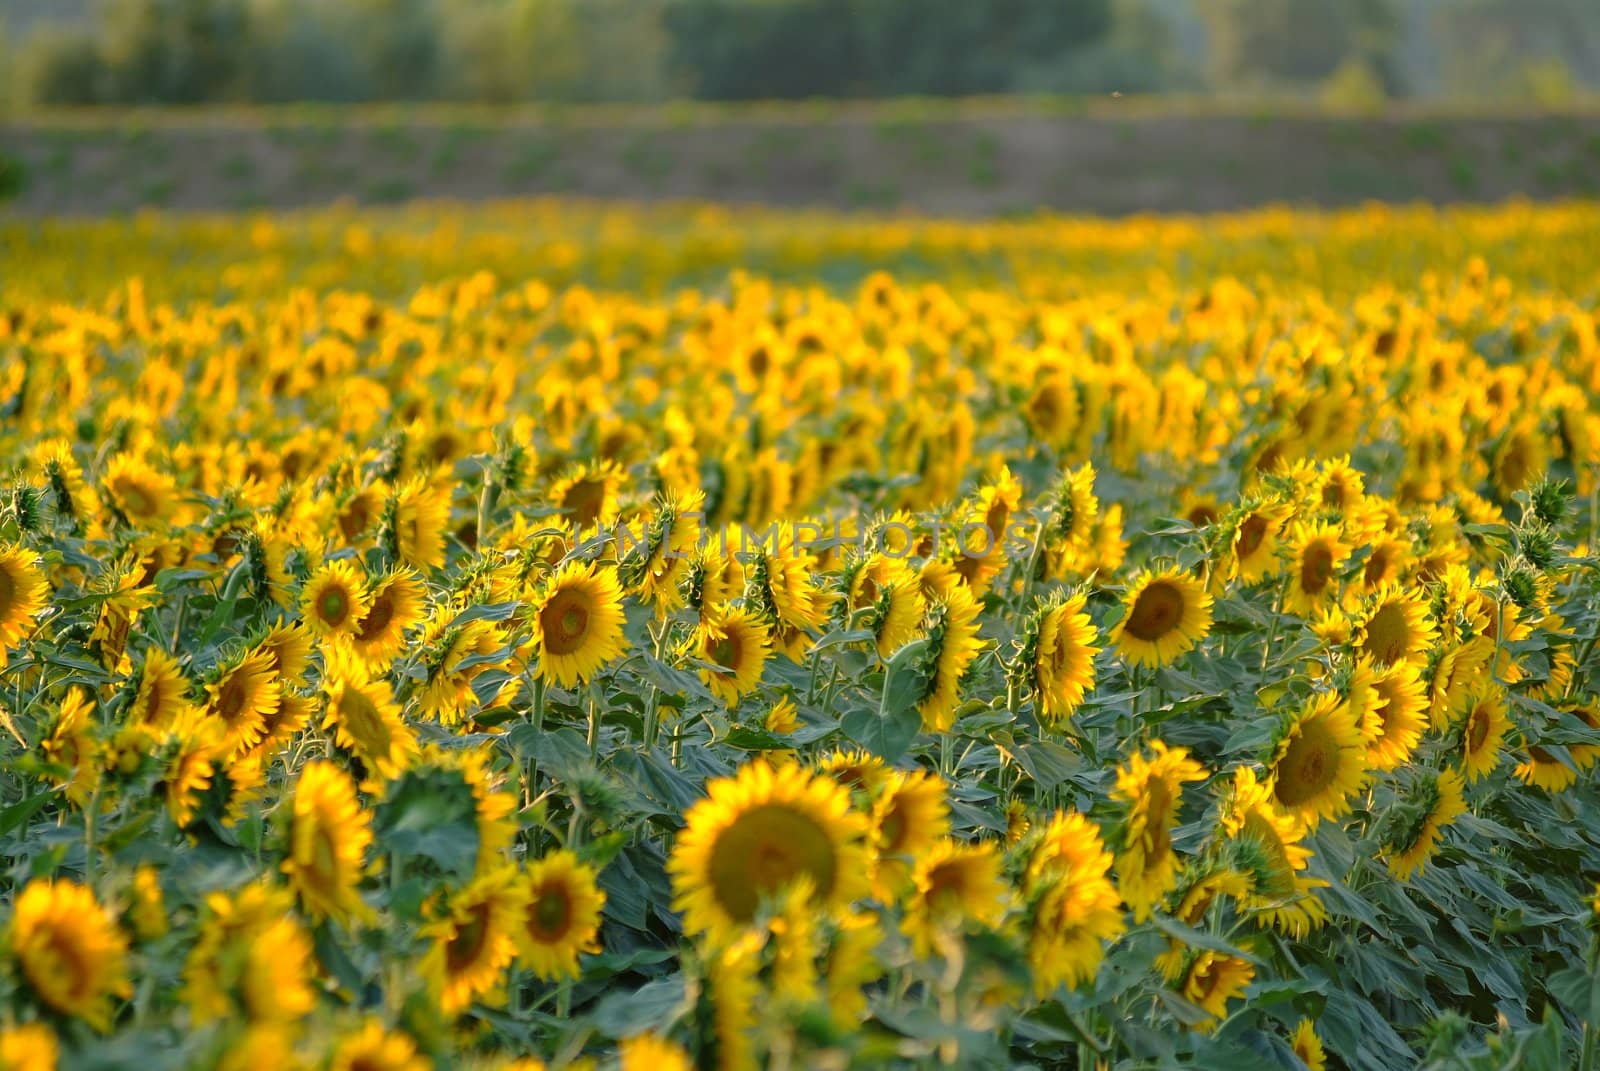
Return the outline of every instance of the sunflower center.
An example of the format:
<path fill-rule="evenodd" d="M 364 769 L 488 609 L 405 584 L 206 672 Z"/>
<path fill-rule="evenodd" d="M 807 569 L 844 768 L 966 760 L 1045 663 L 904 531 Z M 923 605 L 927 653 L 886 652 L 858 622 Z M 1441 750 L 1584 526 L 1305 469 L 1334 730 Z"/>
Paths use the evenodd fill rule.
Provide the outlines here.
<path fill-rule="evenodd" d="M 1147 865 L 1152 867 L 1167 856 L 1171 849 L 1171 835 L 1169 829 L 1173 800 L 1167 781 L 1158 779 L 1150 782 L 1147 789 L 1146 814 L 1146 837 L 1148 846 Z"/>
<path fill-rule="evenodd" d="M 446 947 L 445 956 L 448 969 L 453 973 L 457 973 L 473 965 L 479 959 L 488 940 L 490 929 L 490 906 L 486 903 L 477 903 L 469 911 L 469 917 L 456 931 Z"/>
<path fill-rule="evenodd" d="M 1536 763 L 1548 765 L 1555 765 L 1559 762 L 1552 753 L 1537 745 L 1529 746 L 1529 754 L 1531 759 Z"/>
<path fill-rule="evenodd" d="M 340 627 L 349 615 L 350 603 L 347 593 L 336 587 L 324 592 L 317 601 L 318 615 L 325 623 L 333 627 Z"/>
<path fill-rule="evenodd" d="M 122 501 L 125 514 L 135 518 L 142 518 L 155 513 L 155 504 L 151 495 L 137 483 L 129 480 L 121 480 L 116 484 L 115 492 Z"/>
<path fill-rule="evenodd" d="M 65 989 L 67 1001 L 76 1004 L 94 995 L 94 973 L 88 960 L 88 953 L 72 936 L 58 927 L 52 927 L 45 935 L 40 973 L 48 979 L 48 985 L 58 991 Z"/>
<path fill-rule="evenodd" d="M 741 646 L 737 636 L 730 634 L 723 634 L 712 640 L 707 647 L 707 652 L 715 663 L 725 668 L 732 669 L 737 668 L 741 652 Z"/>
<path fill-rule="evenodd" d="M 905 816 L 897 804 L 891 807 L 884 816 L 880 825 L 880 847 L 887 854 L 897 854 L 906 837 L 908 826 Z"/>
<path fill-rule="evenodd" d="M 0 567 L 0 621 L 8 618 L 16 599 L 17 584 L 8 569 Z"/>
<path fill-rule="evenodd" d="M 1482 749 L 1488 737 L 1490 729 L 1490 717 L 1485 707 L 1479 706 L 1474 708 L 1469 718 L 1466 732 L 1467 748 L 1469 752 L 1475 753 Z"/>
<path fill-rule="evenodd" d="M 390 730 L 371 698 L 359 690 L 347 687 L 339 700 L 338 711 L 345 730 L 372 755 L 386 756 L 390 750 L 391 740 Z"/>
<path fill-rule="evenodd" d="M 554 594 L 540 614 L 540 621 L 544 636 L 544 645 L 547 652 L 554 655 L 569 655 L 582 648 L 588 629 L 590 609 L 582 593 L 572 590 L 561 590 Z"/>
<path fill-rule="evenodd" d="M 965 868 L 958 863 L 952 862 L 933 867 L 927 876 L 928 888 L 925 898 L 929 906 L 937 913 L 953 913 L 958 910 L 965 893 L 967 885 Z"/>
<path fill-rule="evenodd" d="M 338 850 L 331 831 L 318 823 L 312 834 L 310 873 L 323 887 L 325 892 L 335 888 L 340 868 Z"/>
<path fill-rule="evenodd" d="M 1389 602 L 1377 611 L 1367 624 L 1367 632 L 1364 648 L 1378 666 L 1389 666 L 1405 657 L 1408 653 L 1410 642 L 1410 630 L 1404 611 L 1397 603 Z"/>
<path fill-rule="evenodd" d="M 385 631 L 395 615 L 394 599 L 388 588 L 374 598 L 368 611 L 361 621 L 357 631 L 357 637 L 360 641 L 371 642 Z"/>
<path fill-rule="evenodd" d="M 1300 576 L 1302 590 L 1309 594 L 1317 594 L 1325 589 L 1333 573 L 1333 553 L 1331 548 L 1324 544 L 1318 543 L 1306 548 L 1302 558 Z"/>
<path fill-rule="evenodd" d="M 564 937 L 571 925 L 573 906 L 568 891 L 558 884 L 549 884 L 539 890 L 531 904 L 527 916 L 527 923 L 530 933 L 541 943 L 554 943 Z"/>
<path fill-rule="evenodd" d="M 1295 808 L 1319 797 L 1333 782 L 1338 771 L 1340 759 L 1339 741 L 1319 718 L 1304 723 L 1278 763 L 1275 793 L 1278 800 L 1286 806 Z"/>
<path fill-rule="evenodd" d="M 1372 551 L 1365 566 L 1363 577 L 1365 585 L 1369 588 L 1377 587 L 1388 576 L 1391 560 L 1391 554 L 1388 548 L 1380 547 Z"/>
<path fill-rule="evenodd" d="M 717 839 L 709 860 L 709 881 L 715 899 L 729 915 L 741 922 L 752 920 L 763 897 L 775 894 L 801 876 L 808 876 L 817 895 L 825 897 L 833 890 L 838 859 L 826 830 L 806 815 L 781 804 L 763 804 L 737 817 Z"/>
<path fill-rule="evenodd" d="M 1240 524 L 1236 540 L 1236 554 L 1240 559 L 1248 558 L 1259 549 L 1266 537 L 1270 525 L 1266 518 L 1258 514 L 1252 514 Z"/>
<path fill-rule="evenodd" d="M 216 702 L 218 713 L 226 720 L 231 723 L 235 721 L 244 713 L 247 704 L 249 690 L 244 680 L 244 674 L 236 671 L 228 679 L 218 694 Z"/>
<path fill-rule="evenodd" d="M 352 541 L 369 527 L 372 522 L 371 503 L 363 496 L 359 496 L 350 502 L 340 515 L 338 521 L 342 533 L 347 541 Z"/>
<path fill-rule="evenodd" d="M 586 528 L 597 522 L 603 509 L 605 500 L 605 487 L 603 482 L 590 479 L 583 479 L 574 483 L 565 493 L 562 504 L 565 511 L 572 515 L 574 522 L 581 528 Z"/>
<path fill-rule="evenodd" d="M 1125 626 L 1125 631 L 1141 641 L 1154 642 L 1172 633 L 1182 619 L 1185 603 L 1182 591 L 1170 581 L 1158 580 L 1147 585 L 1136 599 Z"/>

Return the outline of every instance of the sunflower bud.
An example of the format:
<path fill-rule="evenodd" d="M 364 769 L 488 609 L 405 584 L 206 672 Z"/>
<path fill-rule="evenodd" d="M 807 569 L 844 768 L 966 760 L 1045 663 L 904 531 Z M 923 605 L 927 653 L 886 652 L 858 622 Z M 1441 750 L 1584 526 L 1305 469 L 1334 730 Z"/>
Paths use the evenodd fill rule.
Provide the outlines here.
<path fill-rule="evenodd" d="M 1564 521 L 1570 509 L 1572 498 L 1571 491 L 1566 480 L 1552 480 L 1548 477 L 1542 477 L 1529 492 L 1529 506 L 1534 517 L 1545 525 L 1557 527 Z"/>
<path fill-rule="evenodd" d="M 1525 559 L 1540 570 L 1546 570 L 1552 566 L 1556 555 L 1557 537 L 1555 531 L 1544 523 L 1532 523 L 1516 529 L 1516 538 L 1517 548 Z"/>

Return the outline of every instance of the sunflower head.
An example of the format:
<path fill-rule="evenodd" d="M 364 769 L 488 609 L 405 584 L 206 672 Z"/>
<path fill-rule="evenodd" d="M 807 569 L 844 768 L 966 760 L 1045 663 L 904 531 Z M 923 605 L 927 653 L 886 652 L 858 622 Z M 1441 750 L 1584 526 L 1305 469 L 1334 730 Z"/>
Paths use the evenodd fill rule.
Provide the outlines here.
<path fill-rule="evenodd" d="M 523 875 L 523 908 L 515 933 L 519 957 L 540 979 L 576 978 L 579 974 L 579 953 L 598 951 L 597 937 L 606 896 L 597 883 L 596 874 L 570 851 L 556 851 L 529 865 Z"/>
<path fill-rule="evenodd" d="M 1323 818 L 1334 818 L 1348 810 L 1350 797 L 1365 784 L 1367 744 L 1348 701 L 1332 692 L 1314 696 L 1303 708 L 1289 718 L 1269 769 L 1276 803 L 1312 828 Z"/>
<path fill-rule="evenodd" d="M 587 681 L 605 665 L 623 655 L 622 591 L 614 569 L 583 562 L 570 562 L 548 578 L 535 599 L 531 621 L 541 674 L 567 688 Z"/>
<path fill-rule="evenodd" d="M 1113 643 L 1126 660 L 1137 665 L 1156 666 L 1167 664 L 1196 646 L 1210 630 L 1212 621 L 1212 597 L 1195 578 L 1175 567 L 1160 571 L 1143 573 L 1129 586 L 1124 605 L 1124 616 L 1111 633 Z"/>
<path fill-rule="evenodd" d="M 110 1026 L 113 998 L 131 995 L 126 963 L 126 939 L 88 888 L 71 882 L 31 881 L 17 897 L 7 933 L 9 947 L 31 992 L 40 1002 L 57 1012 L 80 1019 L 102 1032 Z"/>

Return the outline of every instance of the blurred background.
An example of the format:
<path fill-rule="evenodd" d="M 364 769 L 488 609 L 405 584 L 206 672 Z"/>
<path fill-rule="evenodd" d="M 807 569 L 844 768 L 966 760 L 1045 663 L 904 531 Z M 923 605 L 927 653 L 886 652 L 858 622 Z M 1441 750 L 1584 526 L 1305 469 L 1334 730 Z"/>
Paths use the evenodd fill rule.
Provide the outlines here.
<path fill-rule="evenodd" d="M 1354 106 L 1386 99 L 1464 99 L 1556 106 L 1600 89 L 1600 2 L 1590 0 L 576 0 L 0 0 L 0 54 L 6 58 L 2 91 L 12 103 L 49 105 L 324 101 L 639 102 L 1041 93 L 1288 94 Z"/>
<path fill-rule="evenodd" d="M 217 208 L 552 193 L 758 201 L 969 214 L 1234 208 L 1268 201 L 1463 200 L 1600 194 L 1600 0 L 0 0 L 0 193 L 23 212 L 102 211 L 151 206 Z"/>

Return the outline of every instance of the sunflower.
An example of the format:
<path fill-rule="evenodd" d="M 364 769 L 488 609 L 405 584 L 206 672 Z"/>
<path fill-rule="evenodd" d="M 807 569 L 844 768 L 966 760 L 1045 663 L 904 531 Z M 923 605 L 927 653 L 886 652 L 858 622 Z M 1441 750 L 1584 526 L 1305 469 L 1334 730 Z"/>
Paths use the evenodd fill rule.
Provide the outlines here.
<path fill-rule="evenodd" d="M 200 933 L 185 962 L 182 999 L 198 1024 L 241 1015 L 250 1023 L 297 1023 L 311 1012 L 317 998 L 311 982 L 314 966 L 312 942 L 293 912 L 292 896 L 286 891 L 255 883 L 231 895 L 220 891 L 207 896 Z"/>
<path fill-rule="evenodd" d="M 720 667 L 722 672 L 702 667 L 698 673 L 706 686 L 718 699 L 731 706 L 758 687 L 771 650 L 770 633 L 757 614 L 745 607 L 724 604 L 706 614 L 687 641 L 687 651 L 702 661 Z"/>
<path fill-rule="evenodd" d="M 230 758 L 256 745 L 265 736 L 267 719 L 276 713 L 282 698 L 282 686 L 275 670 L 275 659 L 268 651 L 255 650 L 222 665 L 206 688 L 208 703 L 206 709 L 222 726 L 223 736 L 221 741 L 224 757 Z"/>
<path fill-rule="evenodd" d="M 1419 872 L 1434 855 L 1444 827 L 1465 812 L 1462 777 L 1455 769 L 1447 768 L 1421 780 L 1414 793 L 1395 814 L 1386 846 L 1387 865 L 1396 878 L 1406 881 Z"/>
<path fill-rule="evenodd" d="M 1206 1033 L 1215 1028 L 1216 1022 L 1226 1017 L 1228 1000 L 1241 996 L 1254 977 L 1254 968 L 1247 960 L 1217 952 L 1204 950 L 1197 953 L 1184 976 L 1181 991 L 1185 999 L 1205 1010 L 1212 1018 L 1195 1028 Z"/>
<path fill-rule="evenodd" d="M 686 1050 L 677 1044 L 653 1034 L 646 1033 L 623 1039 L 619 1046 L 620 1071 L 693 1071 L 695 1066 Z"/>
<path fill-rule="evenodd" d="M 1458 707 L 1457 716 L 1461 729 L 1462 772 L 1467 782 L 1476 781 L 1493 771 L 1501 759 L 1501 745 L 1510 727 L 1503 692 L 1491 686 L 1480 686 L 1466 694 Z"/>
<path fill-rule="evenodd" d="M 878 916 L 870 911 L 847 911 L 838 918 L 824 959 L 822 984 L 832 1023 L 838 1029 L 853 1028 L 861 1022 L 868 1005 L 864 987 L 884 976 L 885 969 L 876 952 L 885 935 Z"/>
<path fill-rule="evenodd" d="M 538 977 L 544 980 L 579 977 L 579 953 L 598 951 L 597 937 L 606 895 L 597 885 L 596 874 L 570 851 L 556 851 L 527 866 L 521 881 L 523 910 L 514 931 L 518 959 Z"/>
<path fill-rule="evenodd" d="M 1094 492 L 1095 470 L 1091 462 L 1086 461 L 1076 469 L 1065 472 L 1057 484 L 1050 501 L 1048 531 L 1059 554 L 1075 556 L 1090 548 L 1094 540 L 1100 513 L 1099 502 Z"/>
<path fill-rule="evenodd" d="M 1183 747 L 1169 748 L 1158 739 L 1150 744 L 1151 757 L 1147 759 L 1143 751 L 1135 751 L 1126 764 L 1118 769 L 1111 798 L 1129 807 L 1123 827 L 1122 850 L 1115 860 L 1120 894 L 1133 912 L 1136 923 L 1148 918 L 1154 905 L 1174 887 L 1178 861 L 1173 851 L 1171 833 L 1177 820 L 1183 784 L 1206 779 L 1206 771 Z"/>
<path fill-rule="evenodd" d="M 1335 818 L 1349 810 L 1351 796 L 1365 784 L 1367 744 L 1349 702 L 1332 692 L 1316 695 L 1290 720 L 1276 750 L 1269 772 L 1275 801 L 1313 830 L 1322 818 Z"/>
<path fill-rule="evenodd" d="M 1356 651 L 1369 658 L 1376 667 L 1383 669 L 1400 662 L 1421 663 L 1437 637 L 1437 631 L 1423 602 L 1393 584 L 1380 590 L 1370 601 L 1367 609 L 1360 619 L 1356 642 Z"/>
<path fill-rule="evenodd" d="M 1416 667 L 1407 663 L 1397 663 L 1373 678 L 1371 688 L 1377 700 L 1376 719 L 1367 743 L 1367 765 L 1373 769 L 1384 771 L 1396 769 L 1408 762 L 1427 727 L 1426 702 L 1422 680 Z"/>
<path fill-rule="evenodd" d="M 878 757 L 860 749 L 847 750 L 836 750 L 816 762 L 816 771 L 853 793 L 862 793 L 869 796 L 876 794 L 892 777 L 893 771 Z"/>
<path fill-rule="evenodd" d="M 7 1028 L 0 1028 L 0 1067 L 8 1071 L 56 1071 L 59 1054 L 59 1044 L 55 1035 L 48 1026 L 41 1023 L 29 1023 Z"/>
<path fill-rule="evenodd" d="M 400 566 L 369 586 L 366 593 L 367 608 L 349 635 L 350 642 L 356 653 L 372 667 L 387 666 L 405 646 L 405 633 L 421 621 L 424 609 L 424 591 L 419 579 L 412 569 Z"/>
<path fill-rule="evenodd" d="M 941 936 L 959 933 L 971 923 L 986 928 L 996 928 L 1005 916 L 1010 902 L 1010 888 L 1001 875 L 1001 859 L 997 846 L 988 842 L 973 844 L 946 841 L 927 851 L 918 859 L 912 873 L 912 889 L 907 897 L 902 926 L 918 956 L 926 957 L 943 950 Z"/>
<path fill-rule="evenodd" d="M 626 472 L 612 461 L 602 462 L 576 467 L 552 484 L 546 497 L 579 533 L 610 525 L 618 517 L 618 495 L 627 476 Z"/>
<path fill-rule="evenodd" d="M 166 737 L 167 752 L 161 780 L 170 816 L 179 828 L 186 828 L 193 822 L 203 793 L 211 787 L 224 729 L 217 719 L 203 716 L 196 709 L 189 716 L 174 723 Z"/>
<path fill-rule="evenodd" d="M 1279 555 L 1284 528 L 1290 512 L 1287 507 L 1276 504 L 1260 504 L 1245 509 L 1233 520 L 1231 540 L 1229 544 L 1229 572 L 1241 583 L 1248 584 L 1279 575 L 1283 567 Z"/>
<path fill-rule="evenodd" d="M 755 1053 L 754 1030 L 761 992 L 758 976 L 764 939 L 762 932 L 752 930 L 711 951 L 707 970 L 705 998 L 709 998 L 715 1043 L 715 1066 L 718 1071 L 756 1071 L 759 1065 Z"/>
<path fill-rule="evenodd" d="M 49 730 L 39 742 L 39 756 L 51 767 L 47 772 L 48 780 L 57 787 L 65 787 L 67 798 L 81 807 L 87 804 L 100 782 L 102 767 L 99 742 L 95 738 L 95 719 L 96 701 L 85 687 L 73 686 L 67 691 L 55 713 Z"/>
<path fill-rule="evenodd" d="M 1223 832 L 1228 836 L 1232 867 L 1244 875 L 1250 883 L 1250 892 L 1240 900 L 1244 907 L 1257 912 L 1278 929 L 1294 937 L 1301 938 L 1325 921 L 1328 913 L 1314 892 L 1328 883 L 1303 875 L 1313 853 L 1302 844 L 1307 830 L 1295 816 L 1282 809 L 1273 798 L 1270 785 L 1261 782 L 1250 767 L 1236 767 L 1233 783 L 1220 818 Z"/>
<path fill-rule="evenodd" d="M 43 573 L 38 568 L 35 556 L 20 546 L 0 544 L 0 656 L 18 644 L 33 629 L 35 616 L 48 604 L 49 588 Z"/>
<path fill-rule="evenodd" d="M 445 534 L 449 524 L 450 505 L 448 492 L 430 487 L 424 479 L 416 478 L 398 490 L 392 501 L 392 533 L 395 555 L 402 563 L 419 571 L 440 568 L 445 564 Z"/>
<path fill-rule="evenodd" d="M 465 1010 L 474 1000 L 496 988 L 516 953 L 516 936 L 525 903 L 524 890 L 508 867 L 477 875 L 465 888 L 449 893 L 445 911 L 422 927 L 420 935 L 431 940 L 418 970 L 433 982 L 441 1010 L 452 1016 Z"/>
<path fill-rule="evenodd" d="M 135 526 L 149 526 L 153 521 L 172 521 L 177 501 L 177 487 L 172 477 L 158 471 L 145 462 L 127 453 L 120 453 L 111 458 L 102 474 L 101 486 L 110 502 L 120 515 Z"/>
<path fill-rule="evenodd" d="M 369 601 L 359 567 L 349 558 L 326 562 L 310 575 L 305 584 L 300 602 L 302 618 L 307 626 L 319 636 L 331 640 L 345 640 L 356 634 L 363 616 L 368 612 Z"/>
<path fill-rule="evenodd" d="M 293 792 L 287 857 L 280 866 L 308 912 L 314 919 L 364 917 L 370 913 L 358 892 L 365 870 L 365 855 L 372 841 L 371 818 L 361 807 L 352 778 L 331 762 L 320 761 L 305 765 Z"/>
<path fill-rule="evenodd" d="M 618 557 L 623 559 L 623 574 L 628 580 L 628 586 L 643 601 L 654 604 L 659 615 L 666 616 L 684 605 L 682 583 L 701 537 L 700 519 L 704 501 L 703 492 L 696 489 L 679 493 L 663 492 L 655 500 L 655 515 L 644 528 L 642 541 L 636 544 L 637 553 L 624 554 L 622 547 L 618 546 Z M 618 531 L 619 542 L 629 533 L 625 527 Z"/>
<path fill-rule="evenodd" d="M 132 990 L 127 978 L 126 939 L 87 887 L 68 881 L 33 880 L 18 895 L 7 931 L 7 945 L 32 993 L 52 1010 L 81 1019 L 102 1032 L 110 1027 L 112 998 L 129 996 Z"/>
<path fill-rule="evenodd" d="M 370 776 L 383 780 L 393 779 L 410 766 L 418 751 L 417 734 L 402 717 L 400 707 L 394 702 L 390 684 L 382 679 L 373 680 L 352 660 L 334 658 L 329 661 L 322 684 L 324 714 L 321 729 L 332 733 L 335 745 L 354 756 Z"/>
<path fill-rule="evenodd" d="M 432 1071 L 433 1062 L 417 1051 L 416 1044 L 410 1036 L 398 1031 L 390 1032 L 376 1019 L 367 1019 L 360 1030 L 341 1039 L 334 1049 L 328 1071 Z"/>
<path fill-rule="evenodd" d="M 854 618 L 853 624 L 872 632 L 879 657 L 886 659 L 915 637 L 926 608 L 916 576 L 904 563 L 880 554 L 872 554 L 848 572 L 846 605 Z"/>
<path fill-rule="evenodd" d="M 936 775 L 921 771 L 908 772 L 894 771 L 873 803 L 871 818 L 871 840 L 877 867 L 874 882 L 875 895 L 886 902 L 893 901 L 909 880 L 911 861 L 943 840 L 949 834 L 949 809 L 944 782 Z"/>
<path fill-rule="evenodd" d="M 945 732 L 954 724 L 956 707 L 959 701 L 961 680 L 985 645 L 979 637 L 981 605 L 962 586 L 951 587 L 946 597 L 931 602 L 925 625 L 928 647 L 926 656 L 931 669 L 917 705 L 927 731 Z"/>
<path fill-rule="evenodd" d="M 130 901 L 125 917 L 136 935 L 143 940 L 152 940 L 165 934 L 168 930 L 167 911 L 158 874 L 154 868 L 147 864 L 141 864 L 135 871 L 129 897 Z"/>
<path fill-rule="evenodd" d="M 1110 639 L 1124 658 L 1134 664 L 1152 667 L 1167 664 L 1195 647 L 1210 631 L 1212 620 L 1212 599 L 1196 579 L 1174 567 L 1158 572 L 1144 571 L 1130 585 L 1124 600 L 1125 614 L 1111 632 Z"/>
<path fill-rule="evenodd" d="M 1326 1071 L 1327 1063 L 1323 1044 L 1310 1019 L 1301 1018 L 1289 1040 L 1294 1053 L 1305 1066 L 1305 1071 Z"/>
<path fill-rule="evenodd" d="M 678 836 L 668 863 L 674 891 L 673 906 L 683 913 L 686 931 L 706 934 L 717 942 L 730 939 L 754 920 L 762 899 L 776 896 L 802 875 L 810 881 L 818 908 L 838 910 L 864 892 L 870 874 L 865 842 L 867 821 L 851 810 L 848 792 L 832 780 L 791 765 L 777 769 L 758 758 L 742 767 L 734 777 L 714 779 L 708 786 L 708 796 L 686 813 L 686 827 Z"/>
<path fill-rule="evenodd" d="M 276 673 L 286 680 L 296 681 L 304 677 L 310 667 L 310 660 L 313 644 L 313 635 L 301 621 L 286 621 L 273 626 L 253 644 L 253 648 L 267 653 L 272 660 Z"/>
<path fill-rule="evenodd" d="M 1342 539 L 1338 526 L 1329 523 L 1317 524 L 1297 523 L 1290 535 L 1291 565 L 1284 606 L 1287 611 L 1309 619 L 1335 599 L 1339 571 L 1351 551 Z"/>
<path fill-rule="evenodd" d="M 1101 648 L 1095 647 L 1096 632 L 1085 610 L 1086 596 L 1079 593 L 1046 608 L 1039 618 L 1032 676 L 1041 721 L 1058 724 L 1074 711 L 1095 683 L 1094 658 Z"/>
<path fill-rule="evenodd" d="M 532 638 L 538 656 L 540 674 L 565 688 L 586 682 L 605 665 L 624 654 L 622 592 L 614 569 L 583 562 L 570 562 L 548 578 L 533 601 Z"/>
<path fill-rule="evenodd" d="M 1125 928 L 1120 898 L 1109 876 L 1113 861 L 1096 828 L 1081 814 L 1058 812 L 1043 829 L 1028 859 L 1023 888 L 1030 902 L 1031 927 L 1027 950 L 1036 994 L 1043 997 L 1061 986 L 1075 987 L 1094 978 L 1104 954 L 1104 943 L 1118 938 Z"/>

